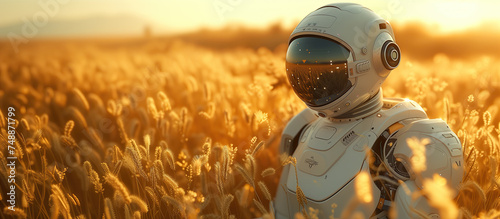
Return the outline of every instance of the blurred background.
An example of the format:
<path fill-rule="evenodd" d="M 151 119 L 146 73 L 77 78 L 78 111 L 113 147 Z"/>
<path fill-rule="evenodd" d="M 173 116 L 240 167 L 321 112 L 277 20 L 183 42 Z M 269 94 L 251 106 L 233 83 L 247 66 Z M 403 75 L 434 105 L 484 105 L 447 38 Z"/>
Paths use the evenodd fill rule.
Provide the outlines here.
<path fill-rule="evenodd" d="M 36 37 L 90 36 L 115 35 L 138 35 L 147 26 L 159 34 L 171 34 L 180 33 L 202 29 L 244 25 L 259 28 L 263 28 L 277 22 L 286 27 L 291 27 L 311 11 L 321 6 L 335 1 L 316 0 L 312 1 L 293 1 L 277 0 L 273 1 L 257 0 L 174 0 L 160 1 L 148 0 L 139 2 L 127 0 L 123 1 L 113 0 L 104 1 L 92 0 L 84 1 L 64 0 L 18 1 L 3 1 L 0 11 L 3 17 L 0 21 L 2 37 L 11 32 L 20 33 L 23 25 L 31 22 L 40 28 Z M 498 1 L 490 0 L 475 1 L 471 0 L 425 0 L 421 1 L 401 0 L 354 0 L 353 2 L 359 3 L 373 10 L 391 22 L 402 23 L 417 21 L 427 24 L 437 31 L 458 31 L 473 27 L 500 19 L 500 14 L 496 11 L 499 5 Z"/>
<path fill-rule="evenodd" d="M 20 208 L 14 212 L 6 210 L 6 202 L 0 202 L 3 213 L 31 218 L 65 215 L 82 218 L 99 218 L 115 209 L 117 219 L 141 215 L 145 218 L 184 218 L 189 215 L 252 218 L 266 216 L 268 203 L 279 187 L 279 177 L 282 167 L 279 159 L 278 148 L 282 130 L 290 119 L 306 107 L 291 90 L 284 73 L 288 37 L 297 23 L 310 12 L 334 1 L 316 0 L 305 1 L 283 0 L 37 0 L 0 0 L 0 136 L 7 136 L 2 111 L 14 106 L 19 121 L 17 157 L 21 157 L 18 171 Z M 438 194 L 449 202 L 442 211 L 460 213 L 456 218 L 498 218 L 500 206 L 500 174 L 497 169 L 500 158 L 500 46 L 500 0 L 365 0 L 357 2 L 373 10 L 391 23 L 403 55 L 401 64 L 383 84 L 384 96 L 409 98 L 419 103 L 431 118 L 443 118 L 461 139 L 466 160 L 464 183 L 456 198 Z M 122 184 L 135 196 L 131 210 L 109 182 L 108 177 Z M 7 171 L 0 168 L 0 191 L 8 191 Z M 57 210 L 57 201 L 67 199 L 74 201 Z M 0 153 L 7 154 L 7 144 L 0 144 Z M 250 170 L 254 178 L 243 178 Z M 221 208 L 221 199 L 227 207 Z"/>
<path fill-rule="evenodd" d="M 209 47 L 232 48 L 239 46 L 257 48 L 263 46 L 272 49 L 286 42 L 288 35 L 296 24 L 306 15 L 317 8 L 334 1 L 316 0 L 312 1 L 218 0 L 176 0 L 160 1 L 148 0 L 139 2 L 110 0 L 106 1 L 90 0 L 86 1 L 64 0 L 18 1 L 2 1 L 0 25 L 0 39 L 11 42 L 10 49 L 15 51 L 36 39 L 143 37 L 177 37 L 189 42 Z M 458 58 L 496 55 L 500 47 L 496 41 L 499 36 L 500 13 L 496 11 L 500 7 L 500 2 L 492 0 L 425 0 L 421 1 L 401 0 L 355 0 L 354 2 L 362 4 L 381 15 L 394 25 L 397 39 L 405 54 L 421 59 L 431 59 L 438 53 Z"/>

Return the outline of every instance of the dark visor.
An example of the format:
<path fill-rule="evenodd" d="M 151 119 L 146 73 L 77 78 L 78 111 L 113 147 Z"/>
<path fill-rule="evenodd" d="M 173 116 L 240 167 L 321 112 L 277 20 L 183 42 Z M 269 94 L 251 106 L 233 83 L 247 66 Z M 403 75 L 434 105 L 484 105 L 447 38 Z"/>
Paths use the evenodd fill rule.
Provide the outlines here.
<path fill-rule="evenodd" d="M 347 92 L 353 86 L 348 79 L 348 73 L 347 62 L 350 52 L 345 47 L 334 41 L 325 38 L 309 36 L 293 39 L 287 50 L 286 61 L 287 77 L 293 89 L 299 98 L 311 106 L 321 106 L 333 102 Z"/>

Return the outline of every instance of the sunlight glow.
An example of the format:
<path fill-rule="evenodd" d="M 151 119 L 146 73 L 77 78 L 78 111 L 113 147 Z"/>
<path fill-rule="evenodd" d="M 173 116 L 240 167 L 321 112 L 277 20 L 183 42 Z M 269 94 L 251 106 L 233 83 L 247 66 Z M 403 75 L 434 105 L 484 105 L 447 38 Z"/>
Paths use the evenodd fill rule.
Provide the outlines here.
<path fill-rule="evenodd" d="M 178 0 L 161 1 L 147 0 L 140 2 L 111 0 L 102 2 L 97 0 L 79 1 L 68 1 L 64 4 L 59 4 L 50 19 L 49 24 L 53 21 L 80 20 L 98 17 L 102 20 L 115 19 L 119 20 L 121 16 L 127 16 L 152 27 L 156 33 L 175 33 L 195 30 L 203 28 L 220 28 L 226 26 L 238 26 L 242 25 L 256 27 L 265 27 L 276 22 L 285 27 L 293 26 L 309 13 L 319 7 L 333 2 L 331 0 L 303 1 L 293 1 L 277 0 L 273 1 L 259 0 L 188 0 L 184 1 Z M 496 10 L 500 7 L 500 2 L 489 0 L 478 1 L 466 0 L 455 1 L 449 0 L 438 0 L 434 1 L 428 0 L 419 1 L 401 0 L 352 0 L 352 2 L 361 4 L 369 8 L 391 22 L 398 23 L 404 23 L 410 21 L 415 21 L 436 25 L 438 31 L 451 31 L 462 30 L 485 22 L 500 21 L 500 14 Z M 40 2 L 10 1 L 4 2 L 0 10 L 2 17 L 0 21 L 0 30 L 4 27 L 18 23 L 22 23 L 24 19 L 30 19 L 37 13 L 53 6 L 48 7 L 41 2 L 56 2 L 56 0 L 49 0 Z"/>

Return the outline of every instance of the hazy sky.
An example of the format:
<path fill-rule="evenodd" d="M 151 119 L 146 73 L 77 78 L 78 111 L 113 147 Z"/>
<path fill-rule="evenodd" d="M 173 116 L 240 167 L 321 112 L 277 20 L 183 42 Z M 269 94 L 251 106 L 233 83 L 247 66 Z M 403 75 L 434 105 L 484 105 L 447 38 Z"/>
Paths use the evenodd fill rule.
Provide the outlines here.
<path fill-rule="evenodd" d="M 107 15 L 111 16 L 125 14 L 137 16 L 150 22 L 153 26 L 175 32 L 190 30 L 202 27 L 218 27 L 231 23 L 243 23 L 254 26 L 264 26 L 274 21 L 280 21 L 287 25 L 300 21 L 306 15 L 313 10 L 321 6 L 336 1 L 328 0 L 191 0 L 144 0 L 140 1 L 124 0 L 7 0 L 0 0 L 0 26 L 22 22 L 22 19 L 32 19 L 38 12 L 45 11 L 42 3 L 57 3 L 48 7 L 51 14 L 51 20 L 84 18 L 99 15 Z M 445 31 L 466 28 L 485 21 L 500 21 L 500 14 L 498 10 L 500 6 L 500 1 L 490 0 L 477 1 L 471 0 L 366 0 L 352 0 L 370 8 L 392 22 L 414 20 L 428 23 L 437 24 Z"/>

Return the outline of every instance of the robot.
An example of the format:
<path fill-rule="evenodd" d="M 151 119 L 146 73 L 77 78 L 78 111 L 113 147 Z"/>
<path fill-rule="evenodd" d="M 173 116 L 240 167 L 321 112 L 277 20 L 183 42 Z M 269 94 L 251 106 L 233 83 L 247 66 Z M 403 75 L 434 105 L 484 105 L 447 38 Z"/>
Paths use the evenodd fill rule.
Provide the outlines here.
<path fill-rule="evenodd" d="M 442 119 L 428 119 L 424 110 L 413 100 L 394 98 L 383 98 L 381 86 L 391 71 L 399 65 L 402 53 L 395 41 L 392 25 L 369 9 L 357 4 L 338 3 L 323 6 L 306 16 L 291 33 L 286 58 L 286 73 L 290 84 L 295 93 L 308 107 L 291 119 L 283 131 L 279 151 L 297 158 L 295 168 L 291 165 L 284 166 L 275 198 L 271 205 L 277 218 L 292 218 L 303 209 L 297 197 L 297 182 L 307 201 L 307 206 L 319 210 L 318 218 L 329 218 L 333 212 L 335 218 L 340 218 L 345 210 L 363 214 L 364 218 L 386 218 L 391 205 L 396 210 L 398 218 L 420 218 L 422 214 L 432 218 L 439 218 L 438 210 L 430 206 L 424 195 L 411 197 L 413 193 L 421 190 L 424 180 L 438 174 L 447 180 L 447 184 L 456 194 L 463 175 L 463 151 L 458 137 Z M 356 194 L 355 182 L 362 172 L 369 173 L 372 199 L 367 203 L 353 205 L 350 201 Z M 407 140 L 412 139 L 426 140 L 424 153 L 426 169 L 416 173 L 412 160 L 414 153 Z"/>

